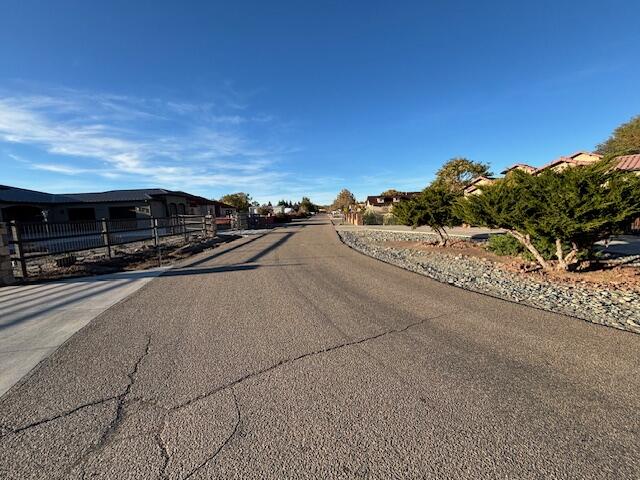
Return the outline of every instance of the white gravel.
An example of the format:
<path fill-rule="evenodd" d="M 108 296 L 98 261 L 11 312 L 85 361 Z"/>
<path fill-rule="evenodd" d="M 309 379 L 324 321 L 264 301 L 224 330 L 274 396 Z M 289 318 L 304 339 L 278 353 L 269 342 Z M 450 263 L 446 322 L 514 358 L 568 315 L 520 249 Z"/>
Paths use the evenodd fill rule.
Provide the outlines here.
<path fill-rule="evenodd" d="M 339 235 L 344 243 L 357 251 L 378 259 L 427 276 L 436 280 L 463 288 L 557 313 L 561 313 L 593 322 L 640 334 L 640 294 L 623 290 L 608 290 L 566 285 L 524 278 L 520 275 L 502 270 L 489 260 L 457 254 L 451 254 L 385 247 L 378 243 L 386 241 L 409 241 L 424 240 L 431 235 L 424 234 L 371 231 L 356 232 L 338 230 Z"/>

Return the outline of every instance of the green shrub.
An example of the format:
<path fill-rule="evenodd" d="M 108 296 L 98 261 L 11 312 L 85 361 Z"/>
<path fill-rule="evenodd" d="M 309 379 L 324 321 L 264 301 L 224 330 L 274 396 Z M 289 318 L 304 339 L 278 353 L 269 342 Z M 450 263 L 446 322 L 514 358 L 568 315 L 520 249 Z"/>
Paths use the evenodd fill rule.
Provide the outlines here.
<path fill-rule="evenodd" d="M 524 247 L 524 245 L 511 235 L 507 234 L 490 235 L 487 246 L 488 250 L 500 256 L 519 256 L 530 261 L 536 260 L 531 253 Z M 537 249 L 545 260 L 549 260 L 555 257 L 555 245 L 539 240 L 534 240 L 534 244 Z"/>
<path fill-rule="evenodd" d="M 499 234 L 495 235 L 491 235 L 488 241 L 487 248 L 490 251 L 500 256 L 517 256 L 522 254 L 525 250 L 524 246 L 512 236 L 507 234 Z"/>
<path fill-rule="evenodd" d="M 363 224 L 366 225 L 381 225 L 383 224 L 383 220 L 382 215 L 379 215 L 369 210 L 370 211 L 366 211 L 363 215 Z"/>
<path fill-rule="evenodd" d="M 400 223 L 396 217 L 392 214 L 385 214 L 383 217 L 383 225 L 399 225 Z"/>

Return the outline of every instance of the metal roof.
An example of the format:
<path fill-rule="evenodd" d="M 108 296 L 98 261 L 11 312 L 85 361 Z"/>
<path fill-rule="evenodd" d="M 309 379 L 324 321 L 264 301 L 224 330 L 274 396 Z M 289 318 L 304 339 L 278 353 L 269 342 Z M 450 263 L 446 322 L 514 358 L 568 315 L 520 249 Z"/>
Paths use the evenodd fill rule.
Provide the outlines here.
<path fill-rule="evenodd" d="M 135 189 L 133 190 L 117 190 L 101 192 L 67 194 L 62 197 L 70 198 L 72 202 L 92 203 L 111 202 L 146 201 L 150 200 L 155 196 L 171 194 L 175 194 L 180 195 L 180 193 L 162 189 Z M 65 203 L 67 200 L 60 199 L 60 203 Z"/>
<path fill-rule="evenodd" d="M 0 185 L 0 202 L 5 203 L 38 204 L 58 204 L 81 203 L 111 203 L 126 202 L 147 201 L 159 196 L 170 195 L 185 197 L 200 204 L 207 204 L 212 202 L 208 199 L 180 191 L 173 191 L 159 188 L 149 189 L 116 190 L 101 192 L 62 194 L 53 194 L 3 185 Z"/>
<path fill-rule="evenodd" d="M 74 201 L 63 195 L 58 195 L 37 191 L 8 186 L 4 185 L 0 185 L 0 202 L 9 203 L 34 204 L 54 204 L 63 201 Z"/>
<path fill-rule="evenodd" d="M 618 162 L 616 166 L 619 170 L 636 171 L 640 171 L 640 154 L 635 154 L 633 155 L 626 155 L 617 157 Z"/>

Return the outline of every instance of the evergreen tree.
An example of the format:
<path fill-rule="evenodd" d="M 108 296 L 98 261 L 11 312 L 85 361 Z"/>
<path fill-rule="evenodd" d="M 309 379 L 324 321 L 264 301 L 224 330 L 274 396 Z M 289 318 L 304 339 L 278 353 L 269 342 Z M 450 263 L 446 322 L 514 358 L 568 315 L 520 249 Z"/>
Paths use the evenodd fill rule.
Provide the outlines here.
<path fill-rule="evenodd" d="M 628 122 L 623 124 L 616 128 L 610 138 L 605 141 L 597 147 L 597 153 L 610 156 L 615 155 L 640 153 L 640 114 Z"/>
<path fill-rule="evenodd" d="M 248 211 L 252 201 L 251 196 L 243 192 L 237 192 L 239 193 L 228 194 L 221 197 L 220 201 L 229 205 L 236 207 L 240 211 Z"/>
<path fill-rule="evenodd" d="M 455 212 L 469 224 L 494 228 L 502 228 L 522 243 L 542 267 L 548 270 L 553 268 L 545 257 L 545 252 L 552 252 L 557 260 L 557 269 L 567 270 L 575 266 L 580 256 L 590 257 L 596 242 L 622 232 L 632 219 L 640 215 L 640 178 L 633 174 L 612 168 L 611 161 L 602 161 L 590 166 L 570 168 L 560 172 L 547 171 L 535 177 L 522 172 L 515 172 L 507 178 L 488 186 L 483 186 L 481 194 L 467 197 L 459 202 Z"/>
<path fill-rule="evenodd" d="M 451 190 L 451 191 L 461 193 L 468 184 L 475 178 L 479 176 L 491 176 L 492 174 L 487 164 L 472 161 L 463 157 L 458 157 L 450 160 L 441 167 L 436 174 L 436 178 L 433 183 L 434 186 Z"/>
<path fill-rule="evenodd" d="M 349 207 L 356 204 L 356 200 L 353 194 L 347 189 L 342 189 L 334 201 L 332 205 L 332 209 L 344 211 L 348 211 Z"/>
<path fill-rule="evenodd" d="M 429 186 L 416 198 L 409 200 L 404 200 L 394 206 L 393 213 L 400 223 L 411 226 L 414 228 L 425 225 L 433 229 L 439 237 L 441 246 L 445 246 L 448 240 L 448 236 L 445 228 L 453 226 L 459 223 L 458 219 L 454 211 L 454 206 L 460 194 L 449 189 L 436 185 Z"/>

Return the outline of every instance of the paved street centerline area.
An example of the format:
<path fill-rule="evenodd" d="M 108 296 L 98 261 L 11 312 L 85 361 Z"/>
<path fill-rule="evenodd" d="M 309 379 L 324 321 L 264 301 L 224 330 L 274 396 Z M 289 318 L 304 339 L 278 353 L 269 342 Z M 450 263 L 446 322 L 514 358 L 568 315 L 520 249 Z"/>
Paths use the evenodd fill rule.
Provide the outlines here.
<path fill-rule="evenodd" d="M 102 311 L 0 399 L 0 478 L 147 478 L 152 479 L 229 478 L 639 478 L 640 414 L 637 408 L 640 383 L 638 362 L 639 336 L 457 289 L 359 254 L 341 243 L 329 221 L 318 218 L 278 228 L 264 235 L 235 240 L 148 281 L 144 287 Z M 86 286 L 74 293 L 68 285 L 53 285 L 48 289 L 29 287 L 13 296 L 0 289 L 0 300 L 16 319 L 26 315 L 21 299 L 64 310 L 67 301 L 105 286 Z M 56 350 L 43 324 L 43 334 L 29 344 L 29 349 Z M 31 320 L 15 322 L 7 328 L 24 328 Z"/>

